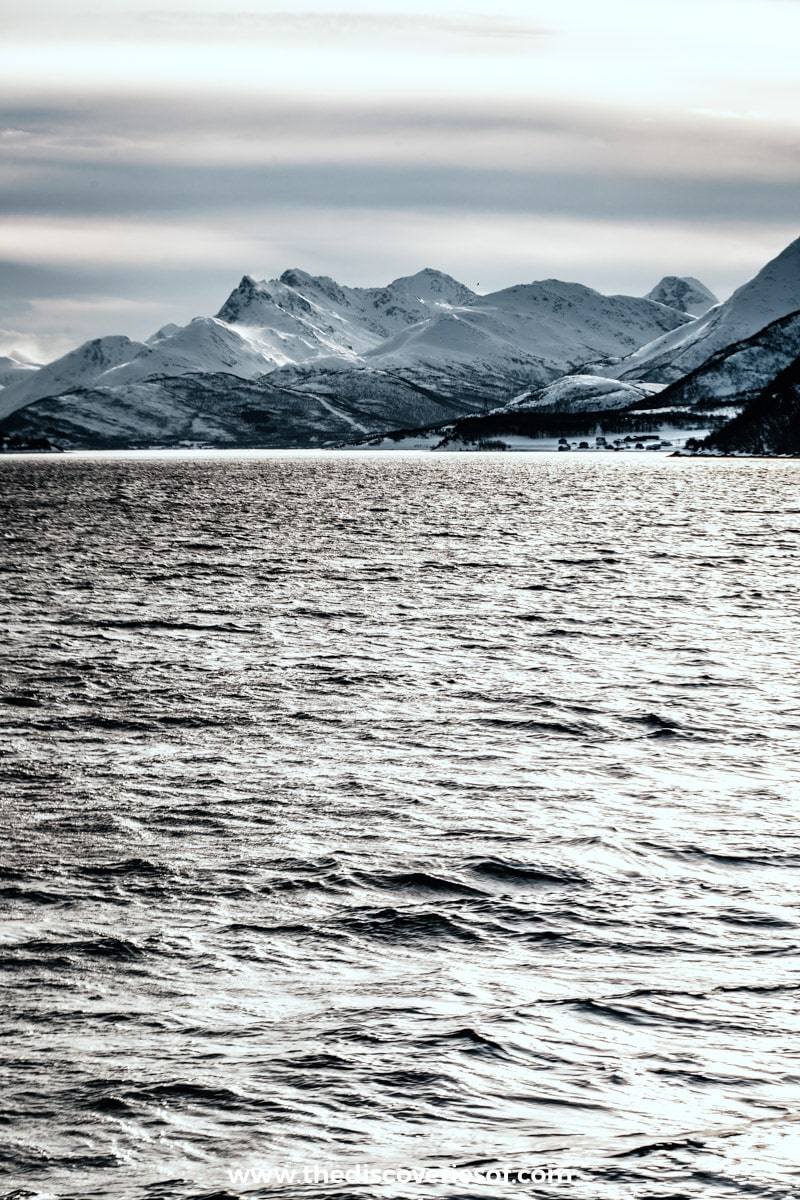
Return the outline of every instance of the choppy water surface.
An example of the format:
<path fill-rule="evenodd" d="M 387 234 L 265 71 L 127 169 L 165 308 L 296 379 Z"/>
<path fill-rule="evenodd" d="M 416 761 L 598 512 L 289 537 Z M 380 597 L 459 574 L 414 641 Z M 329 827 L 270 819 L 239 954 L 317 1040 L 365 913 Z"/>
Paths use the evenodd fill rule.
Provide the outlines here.
<path fill-rule="evenodd" d="M 3 1007 L 5 1190 L 68 1197 L 227 1197 L 271 1191 L 228 1174 L 253 1167 L 431 1167 L 449 1163 L 580 1169 L 584 1181 L 554 1189 L 580 1198 L 797 1195 L 800 1076 L 797 775 L 800 726 L 800 501 L 798 463 L 561 456 L 285 456 L 16 460 L 0 462 L 4 512 L 2 573 Z M 415 1182 L 345 1187 L 347 1194 L 458 1196 L 553 1194 L 553 1187 Z M 289 1196 L 331 1196 L 338 1189 L 311 1181 L 282 1188 Z"/>

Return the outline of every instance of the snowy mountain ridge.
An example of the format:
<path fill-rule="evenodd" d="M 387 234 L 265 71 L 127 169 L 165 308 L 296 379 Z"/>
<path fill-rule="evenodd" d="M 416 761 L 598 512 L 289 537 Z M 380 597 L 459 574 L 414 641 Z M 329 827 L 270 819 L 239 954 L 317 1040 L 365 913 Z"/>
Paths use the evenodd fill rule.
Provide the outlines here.
<path fill-rule="evenodd" d="M 470 303 L 476 294 L 447 275 L 427 268 L 413 276 L 400 278 L 383 288 L 346 288 L 325 276 L 313 276 L 296 268 L 284 272 L 279 279 L 259 282 L 246 275 L 219 311 L 217 317 L 263 348 L 280 366 L 326 356 L 353 359 L 377 347 L 381 342 L 410 325 L 426 320 L 437 311 Z"/>
<path fill-rule="evenodd" d="M 478 295 L 450 276 L 428 268 L 379 288 L 350 288 L 294 268 L 269 281 L 244 276 L 215 316 L 197 317 L 184 326 L 166 325 L 142 343 L 120 336 L 95 339 L 40 369 L 22 369 L 14 358 L 0 365 L 6 385 L 0 388 L 0 434 L 34 441 L 44 438 L 68 447 L 146 445 L 321 446 L 388 431 L 431 429 L 465 418 L 475 438 L 484 427 L 494 435 L 504 427 L 554 430 L 563 419 L 575 430 L 601 412 L 627 430 L 667 409 L 677 421 L 693 421 L 695 411 L 722 422 L 772 380 L 797 353 L 800 336 L 800 238 L 724 301 L 692 319 L 686 307 L 715 299 L 694 277 L 666 276 L 647 297 L 608 296 L 580 284 L 549 279 Z"/>
<path fill-rule="evenodd" d="M 428 386 L 449 400 L 464 390 L 471 398 L 464 411 L 471 411 L 477 397 L 502 398 L 531 379 L 543 384 L 592 355 L 622 356 L 653 337 L 687 322 L 685 314 L 643 298 L 605 296 L 581 285 L 547 281 L 510 288 L 482 297 L 448 275 L 428 268 L 379 288 L 346 288 L 332 279 L 292 269 L 275 279 L 258 282 L 245 275 L 214 317 L 197 317 L 184 326 L 166 325 L 142 344 L 121 336 L 104 337 L 85 344 L 26 378 L 15 377 L 0 393 L 0 419 L 31 402 L 83 388 L 116 388 L 150 379 L 197 374 L 229 374 L 247 381 L 315 363 L 327 372 L 328 387 L 335 371 L 350 373 L 354 368 L 400 375 L 413 386 Z"/>

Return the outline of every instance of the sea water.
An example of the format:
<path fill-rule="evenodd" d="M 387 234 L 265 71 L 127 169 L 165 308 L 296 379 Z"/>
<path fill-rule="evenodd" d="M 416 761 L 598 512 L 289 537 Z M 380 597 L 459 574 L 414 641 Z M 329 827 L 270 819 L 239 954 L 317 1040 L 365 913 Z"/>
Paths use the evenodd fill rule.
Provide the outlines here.
<path fill-rule="evenodd" d="M 12 457 L 2 461 L 2 700 L 3 1110 L 0 1120 L 7 1194 L 66 1197 L 405 1196 L 783 1197 L 799 1193 L 798 764 L 800 725 L 800 497 L 797 462 L 620 456 L 257 454 Z"/>

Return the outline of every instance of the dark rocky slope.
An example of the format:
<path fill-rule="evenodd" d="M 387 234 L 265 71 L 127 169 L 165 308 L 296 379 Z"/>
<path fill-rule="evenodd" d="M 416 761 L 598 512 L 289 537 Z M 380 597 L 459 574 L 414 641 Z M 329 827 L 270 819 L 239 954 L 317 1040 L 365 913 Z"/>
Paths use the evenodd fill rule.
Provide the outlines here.
<path fill-rule="evenodd" d="M 749 402 L 742 413 L 704 441 L 703 447 L 729 454 L 739 453 L 758 455 L 800 455 L 800 355 L 756 397 Z"/>

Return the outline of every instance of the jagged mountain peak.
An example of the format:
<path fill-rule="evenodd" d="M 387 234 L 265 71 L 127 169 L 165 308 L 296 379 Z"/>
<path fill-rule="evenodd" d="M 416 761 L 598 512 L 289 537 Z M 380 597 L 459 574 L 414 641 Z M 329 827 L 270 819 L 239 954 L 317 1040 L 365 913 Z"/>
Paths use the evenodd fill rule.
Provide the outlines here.
<path fill-rule="evenodd" d="M 245 295 L 253 292 L 258 289 L 258 284 L 254 277 L 245 273 L 231 295 L 240 294 Z"/>
<path fill-rule="evenodd" d="M 245 275 L 217 313 L 217 318 L 232 324 L 240 323 L 261 326 L 268 324 L 268 316 L 277 308 L 287 311 L 310 311 L 310 304 L 322 297 L 324 302 L 333 302 L 340 305 L 347 303 L 347 292 L 331 278 L 326 276 L 314 276 L 298 268 L 289 268 L 277 279 L 256 281 L 252 276 Z"/>
<path fill-rule="evenodd" d="M 265 316 L 276 306 L 283 310 L 296 312 L 318 303 L 332 303 L 347 311 L 349 315 L 363 316 L 362 310 L 383 309 L 396 304 L 411 305 L 406 320 L 418 320 L 424 318 L 426 305 L 459 305 L 471 303 L 477 295 L 465 285 L 446 273 L 427 267 L 412 275 L 398 277 L 387 285 L 375 287 L 344 287 L 328 276 L 311 274 L 297 266 L 286 270 L 276 279 L 258 281 L 246 274 L 216 314 L 218 318 L 231 323 L 261 325 L 265 323 Z M 375 330 L 386 336 L 391 330 Z"/>
<path fill-rule="evenodd" d="M 74 373 L 92 370 L 98 373 L 115 366 L 138 354 L 147 347 L 142 343 L 136 342 L 125 334 L 103 336 L 85 342 L 37 372 L 37 382 L 45 382 L 52 376 L 54 382 L 62 377 L 71 378 Z"/>
<path fill-rule="evenodd" d="M 300 268 L 294 267 L 284 271 L 279 278 L 279 282 L 292 287 L 327 285 L 339 286 L 330 276 L 316 276 Z"/>
<path fill-rule="evenodd" d="M 427 267 L 427 266 L 410 275 L 398 277 L 394 282 L 400 282 L 427 279 L 438 279 L 450 282 L 456 282 L 452 276 L 436 268 Z"/>
<path fill-rule="evenodd" d="M 239 320 L 248 309 L 259 294 L 265 290 L 265 284 L 259 284 L 251 275 L 244 275 L 237 286 L 230 294 L 215 316 L 220 319 L 232 322 Z"/>
<path fill-rule="evenodd" d="M 341 303 L 346 299 L 347 290 L 340 285 L 331 277 L 322 275 L 315 276 L 299 268 L 290 268 L 282 273 L 277 282 L 298 292 L 309 291 L 315 294 L 321 293 L 326 297 Z"/>

